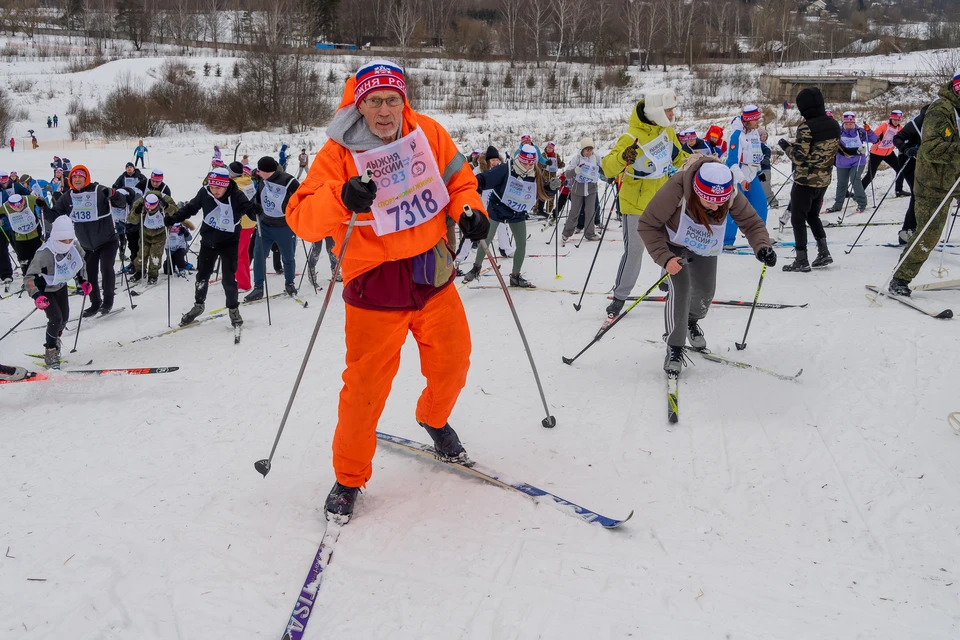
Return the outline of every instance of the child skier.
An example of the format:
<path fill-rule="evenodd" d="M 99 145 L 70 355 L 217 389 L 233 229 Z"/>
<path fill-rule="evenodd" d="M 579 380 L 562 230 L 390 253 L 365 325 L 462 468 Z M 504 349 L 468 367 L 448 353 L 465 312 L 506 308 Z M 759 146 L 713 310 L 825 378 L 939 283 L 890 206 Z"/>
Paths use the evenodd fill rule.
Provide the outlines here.
<path fill-rule="evenodd" d="M 167 239 L 164 217 L 174 214 L 177 210 L 176 202 L 168 195 L 161 196 L 159 192 L 151 191 L 143 198 L 137 200 L 131 208 L 127 221 L 131 225 L 139 227 L 140 231 L 139 235 L 142 248 L 133 261 L 133 272 L 130 277 L 131 282 L 137 282 L 142 279 L 144 270 L 147 270 L 148 286 L 157 283 Z"/>

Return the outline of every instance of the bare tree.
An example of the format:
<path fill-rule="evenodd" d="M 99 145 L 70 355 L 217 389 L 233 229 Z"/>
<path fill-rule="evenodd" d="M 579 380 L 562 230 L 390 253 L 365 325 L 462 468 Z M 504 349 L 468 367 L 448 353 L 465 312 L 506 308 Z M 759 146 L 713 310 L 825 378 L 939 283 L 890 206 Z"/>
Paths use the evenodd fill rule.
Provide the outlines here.
<path fill-rule="evenodd" d="M 387 22 L 389 31 L 399 46 L 401 53 L 401 59 L 406 62 L 408 51 L 413 43 L 420 17 L 420 0 L 395 0 L 389 11 Z"/>
<path fill-rule="evenodd" d="M 209 35 L 209 40 L 213 42 L 215 51 L 218 51 L 223 28 L 223 15 L 221 11 L 221 6 L 222 0 L 205 0 L 203 7 L 203 21 L 205 36 Z"/>
<path fill-rule="evenodd" d="M 542 49 L 541 44 L 545 39 L 545 31 L 550 17 L 551 7 L 551 0 L 526 0 L 526 27 L 534 41 L 534 47 L 536 60 L 539 61 Z"/>
<path fill-rule="evenodd" d="M 500 5 L 500 13 L 502 17 L 503 27 L 505 34 L 507 49 L 511 63 L 515 60 L 517 52 L 517 47 L 518 27 L 521 17 L 522 8 L 525 4 L 525 0 L 501 0 Z"/>

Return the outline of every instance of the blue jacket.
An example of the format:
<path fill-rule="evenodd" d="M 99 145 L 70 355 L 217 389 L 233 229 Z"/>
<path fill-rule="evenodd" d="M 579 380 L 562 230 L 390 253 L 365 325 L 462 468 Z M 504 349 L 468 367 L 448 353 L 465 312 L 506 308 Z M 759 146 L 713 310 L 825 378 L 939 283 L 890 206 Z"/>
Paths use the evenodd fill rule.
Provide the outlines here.
<path fill-rule="evenodd" d="M 493 189 L 488 208 L 488 214 L 492 220 L 503 223 L 511 223 L 526 220 L 526 212 L 516 212 L 501 201 L 509 178 L 512 174 L 509 163 L 501 163 L 500 165 L 481 173 L 476 176 L 480 191 Z M 535 182 L 536 177 L 532 175 L 527 178 L 523 178 L 523 182 Z"/>
<path fill-rule="evenodd" d="M 138 157 L 143 157 L 144 155 L 148 150 L 145 146 L 141 145 L 135 148 L 135 156 Z"/>

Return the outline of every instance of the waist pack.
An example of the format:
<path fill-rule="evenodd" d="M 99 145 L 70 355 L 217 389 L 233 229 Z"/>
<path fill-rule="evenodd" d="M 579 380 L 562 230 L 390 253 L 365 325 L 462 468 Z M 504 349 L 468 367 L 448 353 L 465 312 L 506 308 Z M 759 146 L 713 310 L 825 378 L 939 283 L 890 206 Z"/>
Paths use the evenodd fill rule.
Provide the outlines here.
<path fill-rule="evenodd" d="M 444 239 L 440 239 L 436 245 L 427 251 L 414 257 L 412 261 L 414 282 L 418 284 L 440 287 L 448 282 L 454 270 L 454 263 L 452 254 Z"/>

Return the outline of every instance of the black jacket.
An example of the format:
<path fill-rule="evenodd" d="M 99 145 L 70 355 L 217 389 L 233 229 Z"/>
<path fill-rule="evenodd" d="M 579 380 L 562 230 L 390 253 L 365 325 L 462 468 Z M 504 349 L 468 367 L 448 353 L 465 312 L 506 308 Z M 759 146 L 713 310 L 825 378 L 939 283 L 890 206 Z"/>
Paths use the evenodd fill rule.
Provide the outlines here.
<path fill-rule="evenodd" d="M 137 168 L 132 176 L 128 176 L 124 170 L 113 184 L 113 189 L 116 190 L 122 188 L 127 188 L 126 179 L 134 179 L 137 181 L 132 186 L 143 191 L 143 190 L 140 186 L 146 179 L 142 172 Z"/>
<path fill-rule="evenodd" d="M 59 198 L 53 207 L 44 209 L 44 216 L 48 229 L 55 219 L 63 215 L 71 216 L 74 208 L 74 196 L 85 193 L 96 192 L 96 198 L 97 218 L 89 221 L 75 221 L 75 231 L 80 245 L 86 252 L 95 251 L 104 245 L 118 238 L 116 227 L 111 210 L 111 199 L 118 208 L 126 207 L 126 202 L 122 195 L 117 193 L 110 188 L 94 182 L 78 191 L 72 189 Z"/>
<path fill-rule="evenodd" d="M 925 105 L 920 111 L 918 115 L 901 128 L 901 129 L 895 136 L 893 141 L 899 152 L 902 154 L 906 153 L 908 149 L 915 148 L 919 148 L 921 141 L 921 133 L 925 116 L 929 105 Z"/>
<path fill-rule="evenodd" d="M 163 180 L 158 187 L 153 187 L 150 183 L 149 178 L 145 177 L 138 185 L 138 189 L 145 195 L 149 191 L 157 191 L 164 195 L 173 197 L 171 191 L 168 185 Z"/>
<path fill-rule="evenodd" d="M 254 212 L 254 205 L 243 193 L 232 179 L 226 192 L 218 202 L 231 205 L 234 224 L 234 232 L 221 231 L 211 226 L 204 220 L 200 230 L 201 245 L 214 246 L 231 242 L 239 242 L 240 236 L 240 220 L 243 216 Z M 202 187 L 193 198 L 170 217 L 172 223 L 180 223 L 201 211 L 204 217 L 217 208 L 218 199 L 214 198 L 207 187 Z"/>
<path fill-rule="evenodd" d="M 271 175 L 269 179 L 257 182 L 257 192 L 254 199 L 256 204 L 256 211 L 260 218 L 261 225 L 271 227 L 288 227 L 285 216 L 286 210 L 290 197 L 299 187 L 300 183 L 291 175 L 279 169 Z M 275 217 L 265 214 L 262 195 L 264 187 L 264 182 L 286 186 L 286 191 L 281 208 L 284 217 Z"/>

